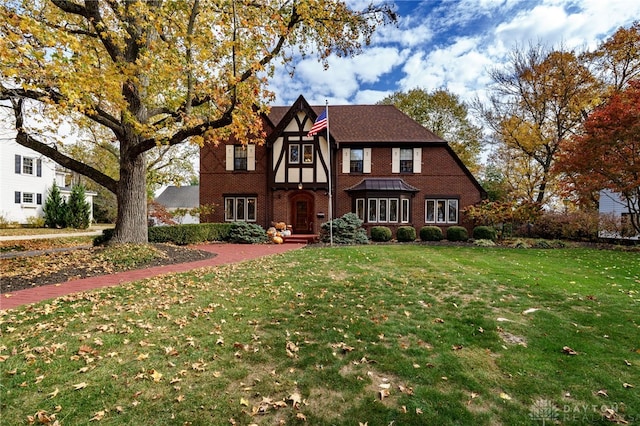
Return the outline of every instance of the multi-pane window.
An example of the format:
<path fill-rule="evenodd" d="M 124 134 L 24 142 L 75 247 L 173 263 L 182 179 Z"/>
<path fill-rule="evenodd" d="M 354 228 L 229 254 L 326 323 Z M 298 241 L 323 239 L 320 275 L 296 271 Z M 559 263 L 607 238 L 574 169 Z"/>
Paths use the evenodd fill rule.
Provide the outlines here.
<path fill-rule="evenodd" d="M 34 175 L 34 158 L 24 157 L 22 159 L 22 174 Z"/>
<path fill-rule="evenodd" d="M 240 196 L 236 197 L 225 197 L 225 221 L 239 221 L 256 222 L 256 206 L 257 202 L 256 197 L 243 197 Z"/>
<path fill-rule="evenodd" d="M 33 193 L 29 193 L 23 192 L 22 195 L 22 203 L 27 204 L 34 204 L 35 202 L 35 197 Z"/>
<path fill-rule="evenodd" d="M 234 145 L 234 170 L 247 170 L 247 148 L 242 145 Z"/>
<path fill-rule="evenodd" d="M 458 206 L 459 204 L 457 199 L 425 199 L 425 222 L 428 223 L 450 223 L 448 224 L 458 223 Z"/>
<path fill-rule="evenodd" d="M 300 145 L 298 144 L 291 144 L 293 145 L 289 145 L 289 163 L 292 164 L 298 164 L 300 161 Z"/>
<path fill-rule="evenodd" d="M 360 219 L 365 220 L 369 223 L 396 223 L 401 222 L 406 224 L 409 220 L 409 199 L 385 198 L 368 198 L 366 204 L 366 212 L 365 209 L 365 199 L 356 199 L 356 214 Z"/>
<path fill-rule="evenodd" d="M 414 170 L 413 165 L 413 148 L 400 148 L 400 173 L 413 173 Z"/>
<path fill-rule="evenodd" d="M 352 148 L 350 151 L 350 173 L 363 173 L 364 157 L 364 149 L 360 148 L 361 149 Z"/>
<path fill-rule="evenodd" d="M 313 144 L 303 144 L 303 163 L 306 164 L 312 164 L 313 162 L 313 157 L 314 149 Z"/>

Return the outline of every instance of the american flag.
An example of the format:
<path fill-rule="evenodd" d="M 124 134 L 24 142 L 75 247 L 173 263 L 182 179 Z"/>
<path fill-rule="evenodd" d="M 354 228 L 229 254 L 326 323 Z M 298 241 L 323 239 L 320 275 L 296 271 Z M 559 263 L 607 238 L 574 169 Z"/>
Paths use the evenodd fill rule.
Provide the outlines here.
<path fill-rule="evenodd" d="M 318 116 L 312 127 L 308 132 L 308 136 L 313 136 L 319 132 L 321 130 L 327 127 L 328 123 L 326 112 L 326 110 L 325 110 Z"/>

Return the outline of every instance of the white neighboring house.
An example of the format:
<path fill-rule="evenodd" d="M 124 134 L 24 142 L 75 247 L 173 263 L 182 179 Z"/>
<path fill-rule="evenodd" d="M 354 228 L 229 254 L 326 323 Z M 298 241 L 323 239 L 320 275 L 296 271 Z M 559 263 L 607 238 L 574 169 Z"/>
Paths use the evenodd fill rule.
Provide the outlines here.
<path fill-rule="evenodd" d="M 625 217 L 631 214 L 625 202 L 620 198 L 619 194 L 606 190 L 600 190 L 599 207 L 599 215 L 612 215 L 614 218 L 619 219 L 624 223 L 625 221 Z M 625 238 L 633 240 L 640 240 L 640 235 L 636 235 L 632 237 L 623 237 L 619 234 L 601 230 L 598 235 L 602 238 Z"/>
<path fill-rule="evenodd" d="M 173 213 L 178 209 L 191 209 L 199 207 L 199 185 L 193 185 L 189 186 L 168 186 L 159 196 L 155 198 L 156 202 L 164 206 L 168 212 Z M 194 224 L 200 222 L 198 217 L 187 214 L 185 216 L 175 218 L 176 222 L 183 224 Z"/>
<path fill-rule="evenodd" d="M 66 186 L 66 179 L 69 174 L 60 166 L 52 160 L 28 148 L 21 146 L 14 141 L 5 139 L 0 142 L 0 214 L 6 221 L 27 224 L 30 217 L 43 217 L 43 208 L 54 180 L 60 190 L 63 199 L 68 199 L 71 193 L 71 187 Z M 85 190 L 85 198 L 90 207 L 90 220 L 93 221 L 93 198 L 97 193 Z"/>

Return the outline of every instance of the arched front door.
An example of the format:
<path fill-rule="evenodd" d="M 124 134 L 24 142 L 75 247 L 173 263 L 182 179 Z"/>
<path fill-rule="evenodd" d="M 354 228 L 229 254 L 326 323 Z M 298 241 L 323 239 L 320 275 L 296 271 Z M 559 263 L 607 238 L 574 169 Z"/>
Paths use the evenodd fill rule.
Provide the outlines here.
<path fill-rule="evenodd" d="M 304 192 L 299 192 L 291 197 L 291 211 L 292 216 L 291 220 L 293 234 L 313 234 L 314 225 L 315 209 L 313 196 L 311 194 Z"/>

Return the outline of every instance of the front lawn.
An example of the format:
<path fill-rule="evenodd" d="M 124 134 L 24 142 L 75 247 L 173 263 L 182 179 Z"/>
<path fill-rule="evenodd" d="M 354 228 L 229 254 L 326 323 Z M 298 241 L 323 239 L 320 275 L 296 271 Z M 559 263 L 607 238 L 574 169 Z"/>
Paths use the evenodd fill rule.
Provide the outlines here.
<path fill-rule="evenodd" d="M 0 312 L 0 404 L 2 424 L 38 422 L 165 425 L 280 424 L 409 425 L 583 424 L 640 423 L 640 263 L 637 253 L 583 249 L 546 250 L 408 245 L 381 245 L 306 249 L 250 262 L 177 274 L 63 298 L 21 309 Z"/>

